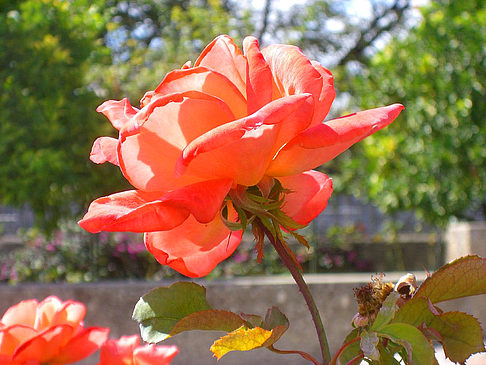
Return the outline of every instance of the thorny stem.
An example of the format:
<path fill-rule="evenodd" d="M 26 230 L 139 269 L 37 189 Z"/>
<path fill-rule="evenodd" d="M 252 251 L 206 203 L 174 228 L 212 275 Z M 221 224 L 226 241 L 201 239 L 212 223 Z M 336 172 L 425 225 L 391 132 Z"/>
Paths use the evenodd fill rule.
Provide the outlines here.
<path fill-rule="evenodd" d="M 336 352 L 334 356 L 331 360 L 329 364 L 330 365 L 335 365 L 341 355 L 347 347 L 355 342 L 356 342 L 362 339 L 359 336 L 342 345 L 340 349 Z M 349 363 L 351 364 L 355 359 L 351 359 L 353 360 Z"/>
<path fill-rule="evenodd" d="M 323 359 L 323 364 L 327 365 L 331 359 L 328 342 L 323 324 L 317 307 L 310 291 L 299 269 L 294 262 L 278 237 L 274 237 L 264 225 L 259 221 L 260 228 L 263 230 L 280 257 L 282 261 L 289 271 L 297 284 L 306 302 L 316 329 Z"/>

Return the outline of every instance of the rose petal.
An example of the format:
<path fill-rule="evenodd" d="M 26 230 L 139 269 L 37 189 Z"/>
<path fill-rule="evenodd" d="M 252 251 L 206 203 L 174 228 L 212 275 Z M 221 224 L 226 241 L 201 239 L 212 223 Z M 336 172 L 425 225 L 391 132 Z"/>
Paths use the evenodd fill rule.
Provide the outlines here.
<path fill-rule="evenodd" d="M 73 333 L 73 329 L 68 325 L 58 325 L 60 326 L 50 327 L 36 336 L 25 342 L 17 348 L 13 356 L 14 360 L 19 362 L 31 360 L 36 360 L 42 363 L 50 361 L 69 340 Z"/>
<path fill-rule="evenodd" d="M 230 108 L 236 118 L 240 118 L 246 115 L 246 99 L 234 84 L 224 75 L 208 68 L 199 66 L 194 68 L 179 70 L 175 70 L 167 74 L 163 81 L 155 90 L 155 92 L 163 95 L 188 91 L 199 91 L 217 97 L 225 102 Z"/>
<path fill-rule="evenodd" d="M 170 190 L 202 180 L 200 177 L 188 175 L 178 178 L 173 175 L 177 159 L 185 146 L 200 135 L 234 119 L 234 115 L 225 103 L 212 96 L 198 92 L 188 92 L 179 94 L 173 94 L 160 98 L 153 99 L 149 105 L 142 109 L 135 119 L 140 125 L 136 133 L 122 138 L 119 153 L 120 168 L 130 183 L 138 189 L 149 191 L 163 191 Z"/>
<path fill-rule="evenodd" d="M 19 325 L 25 325 L 30 327 L 34 327 L 36 316 L 36 312 L 38 304 L 38 301 L 34 299 L 22 301 L 15 305 L 7 309 L 2 318 L 0 322 L 6 326 Z"/>
<path fill-rule="evenodd" d="M 40 331 L 51 326 L 56 315 L 58 311 L 62 309 L 63 303 L 58 297 L 54 296 L 49 296 L 39 303 L 38 308 L 37 306 L 36 321 L 34 327 L 37 331 Z"/>
<path fill-rule="evenodd" d="M 312 117 L 312 97 L 307 94 L 284 97 L 274 101 L 250 116 L 218 127 L 194 140 L 185 148 L 176 165 L 176 176 L 187 173 L 208 178 L 212 176 L 231 178 L 237 184 L 249 186 L 257 184 L 264 176 L 266 168 L 275 154 L 283 144 L 292 138 L 309 124 Z"/>
<path fill-rule="evenodd" d="M 140 338 L 137 334 L 132 336 L 123 336 L 117 340 L 112 339 L 108 340 L 102 345 L 100 353 L 100 363 L 97 365 L 134 365 L 133 358 L 133 351 L 139 346 L 140 342 Z"/>
<path fill-rule="evenodd" d="M 263 56 L 260 51 L 258 42 L 255 37 L 246 37 L 243 43 L 244 51 L 248 61 L 248 65 L 246 73 L 246 83 L 247 105 L 248 114 L 251 114 L 257 111 L 265 105 L 272 101 L 272 82 L 273 78 L 272 73 Z"/>
<path fill-rule="evenodd" d="M 242 231 L 235 231 L 231 232 L 223 223 L 218 215 L 212 222 L 206 224 L 202 224 L 196 221 L 193 217 L 189 217 L 184 223 L 172 230 L 163 232 L 153 232 L 145 234 L 145 243 L 147 248 L 161 264 L 169 266 L 186 276 L 191 277 L 201 277 L 208 274 L 222 261 L 232 254 L 241 241 L 242 235 Z"/>
<path fill-rule="evenodd" d="M 131 117 L 135 115 L 138 111 L 137 109 L 132 107 L 127 98 L 118 101 L 116 100 L 110 100 L 106 101 L 95 110 L 105 115 L 116 129 L 121 130 L 125 124 Z"/>
<path fill-rule="evenodd" d="M 90 155 L 90 160 L 97 164 L 101 164 L 107 162 L 111 163 L 118 166 L 120 164 L 118 163 L 117 150 L 118 140 L 114 138 L 108 137 L 101 137 L 96 139 L 92 147 Z"/>
<path fill-rule="evenodd" d="M 315 106 L 314 113 L 311 125 L 315 125 L 323 121 L 329 110 L 335 96 L 332 74 L 323 67 L 311 62 L 297 47 L 288 45 L 272 45 L 263 49 L 262 52 L 273 74 L 274 80 L 274 98 L 290 95 L 308 93 L 313 94 Z"/>
<path fill-rule="evenodd" d="M 297 136 L 281 149 L 270 165 L 267 171 L 267 175 L 272 176 L 281 176 L 292 175 L 315 168 L 327 162 L 346 150 L 355 143 L 390 124 L 399 114 L 405 108 L 399 104 L 394 104 L 389 106 L 363 111 L 333 120 L 327 122 L 306 130 Z"/>
<path fill-rule="evenodd" d="M 283 177 L 278 178 L 284 188 L 292 191 L 286 195 L 284 200 L 283 211 L 297 222 L 303 225 L 307 225 L 325 209 L 328 201 L 332 193 L 332 179 L 320 172 L 311 170 L 301 174 Z"/>
<path fill-rule="evenodd" d="M 246 87 L 245 83 L 246 75 L 247 62 L 241 51 L 229 36 L 225 35 L 221 35 L 214 40 L 204 49 L 194 65 L 195 67 L 199 66 L 203 66 L 210 69 L 215 70 L 228 78 L 238 89 L 242 95 L 246 95 Z"/>
<path fill-rule="evenodd" d="M 110 330 L 108 328 L 94 327 L 90 327 L 85 329 L 84 329 L 75 336 L 64 346 L 62 348 L 58 355 L 57 355 L 51 359 L 51 363 L 57 363 L 61 364 L 72 363 L 79 361 L 89 356 L 98 350 L 107 339 Z"/>
<path fill-rule="evenodd" d="M 171 360 L 177 355 L 179 351 L 176 346 L 156 346 L 152 344 L 139 347 L 135 350 L 133 354 L 134 360 L 134 365 L 151 365 L 155 364 L 160 365 L 166 365 L 170 364 Z"/>
<path fill-rule="evenodd" d="M 0 329 L 0 355 L 13 355 L 17 347 L 22 343 L 32 338 L 37 335 L 37 332 L 32 328 L 28 326 L 19 324 L 13 325 Z M 0 364 L 4 364 L 1 361 Z"/>
<path fill-rule="evenodd" d="M 70 300 L 65 302 L 64 302 L 62 306 L 57 312 L 52 319 L 51 323 L 52 325 L 65 324 L 71 325 L 75 332 L 82 322 L 86 314 L 86 308 L 84 304 L 74 301 Z"/>
<path fill-rule="evenodd" d="M 205 223 L 211 221 L 219 210 L 224 199 L 232 185 L 232 181 L 227 179 L 217 179 L 194 184 L 168 193 L 135 191 L 127 191 L 100 198 L 92 202 L 87 213 L 79 223 L 81 227 L 93 233 L 103 231 L 121 231 L 144 232 L 168 230 L 180 225 L 191 214 L 199 221 Z"/>

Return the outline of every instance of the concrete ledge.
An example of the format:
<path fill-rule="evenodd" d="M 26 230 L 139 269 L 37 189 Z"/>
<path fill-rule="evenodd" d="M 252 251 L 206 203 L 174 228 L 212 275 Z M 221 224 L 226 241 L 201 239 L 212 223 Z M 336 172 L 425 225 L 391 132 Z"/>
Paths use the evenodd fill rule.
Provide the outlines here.
<path fill-rule="evenodd" d="M 446 262 L 450 262 L 456 258 L 472 254 L 476 254 L 482 257 L 486 257 L 486 222 L 479 221 L 477 222 L 457 222 L 449 224 L 445 235 L 446 241 Z"/>
<path fill-rule="evenodd" d="M 197 281 L 207 288 L 207 298 L 214 308 L 263 315 L 269 307 L 276 305 L 289 318 L 291 325 L 287 332 L 275 346 L 280 349 L 304 350 L 319 358 L 319 348 L 315 338 L 315 331 L 304 301 L 290 276 L 278 276 L 274 277 L 254 277 L 220 281 Z M 62 300 L 73 299 L 83 302 L 87 307 L 86 325 L 111 327 L 111 338 L 138 333 L 138 326 L 131 318 L 131 313 L 139 297 L 155 287 L 171 285 L 171 282 L 134 282 L 108 282 L 72 285 L 66 284 L 25 284 L 14 286 L 0 285 L 0 313 L 4 312 L 8 307 L 24 299 L 35 298 L 40 300 L 49 295 L 58 295 Z M 319 274 L 305 276 L 317 303 L 324 320 L 332 352 L 336 350 L 345 336 L 351 329 L 350 321 L 357 310 L 352 289 L 370 280 L 371 274 Z M 174 365 L 190 364 L 208 365 L 217 363 L 209 349 L 214 340 L 220 337 L 220 332 L 202 332 L 197 331 L 179 335 L 166 341 L 166 343 L 179 345 L 180 353 L 173 362 Z M 296 355 L 278 355 L 264 349 L 242 353 L 230 353 L 217 362 L 222 365 L 265 364 L 273 365 L 290 364 L 309 364 Z M 467 311 L 486 323 L 486 316 L 483 297 L 457 300 L 453 309 Z M 392 273 L 386 275 L 385 280 L 395 281 L 405 273 Z M 422 280 L 426 277 L 424 272 L 415 273 L 418 279 Z M 87 364 L 97 363 L 92 358 Z"/>

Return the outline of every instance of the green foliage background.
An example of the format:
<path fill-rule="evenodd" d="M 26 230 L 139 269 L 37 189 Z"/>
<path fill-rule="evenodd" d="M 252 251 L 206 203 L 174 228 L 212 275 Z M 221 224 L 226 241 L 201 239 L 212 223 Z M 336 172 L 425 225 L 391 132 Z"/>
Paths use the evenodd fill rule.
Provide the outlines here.
<path fill-rule="evenodd" d="M 3 2 L 0 11 L 0 114 L 0 154 L 4 162 L 0 166 L 0 203 L 18 206 L 29 205 L 34 211 L 39 223 L 46 229 L 53 228 L 62 216 L 71 216 L 92 197 L 119 186 L 116 169 L 100 169 L 91 164 L 87 158 L 90 144 L 98 134 L 108 132 L 94 111 L 100 100 L 88 87 L 84 77 L 92 64 L 109 62 L 110 51 L 100 42 L 106 20 L 97 2 L 87 1 L 77 1 L 74 7 L 72 2 L 44 0 L 40 1 L 19 1 Z"/>
<path fill-rule="evenodd" d="M 456 1 L 435 1 L 422 10 L 423 20 L 413 28 L 407 23 L 411 16 L 411 0 L 375 1 L 369 21 L 357 21 L 350 0 L 311 1 L 283 10 L 277 1 L 267 0 L 259 12 L 235 0 L 167 0 L 163 1 L 79 0 L 8 0 L 0 4 L 0 153 L 5 163 L 0 164 L 0 204 L 29 207 L 35 211 L 38 225 L 48 231 L 55 228 L 62 217 L 71 220 L 79 217 L 93 198 L 128 188 L 117 168 L 108 165 L 96 166 L 88 160 L 91 143 L 100 135 L 116 135 L 107 120 L 94 111 L 105 100 L 126 97 L 136 106 L 145 91 L 155 88 L 167 72 L 195 59 L 204 46 L 221 33 L 230 34 L 239 45 L 245 35 L 255 34 L 263 43 L 290 42 L 299 45 L 307 55 L 319 60 L 334 72 L 339 95 L 347 94 L 351 103 L 332 108 L 335 115 L 400 101 L 407 108 L 392 126 L 357 145 L 334 162 L 325 166 L 325 172 L 335 177 L 335 190 L 368 198 L 388 213 L 411 208 L 433 224 L 444 225 L 453 217 L 473 220 L 480 211 L 486 212 L 484 188 L 486 181 L 485 151 L 486 17 L 484 0 Z"/>
<path fill-rule="evenodd" d="M 486 180 L 486 2 L 481 0 L 472 1 L 434 1 L 429 8 L 423 9 L 424 21 L 405 36 L 392 39 L 386 47 L 372 58 L 369 67 L 360 75 L 350 81 L 350 91 L 354 102 L 362 108 L 371 108 L 381 104 L 399 102 L 405 105 L 406 109 L 395 123 L 359 144 L 346 156 L 338 162 L 341 166 L 341 180 L 337 185 L 344 185 L 352 192 L 367 196 L 387 212 L 412 209 L 431 222 L 443 226 L 453 217 L 461 219 L 474 219 L 475 215 L 486 212 L 485 188 Z"/>

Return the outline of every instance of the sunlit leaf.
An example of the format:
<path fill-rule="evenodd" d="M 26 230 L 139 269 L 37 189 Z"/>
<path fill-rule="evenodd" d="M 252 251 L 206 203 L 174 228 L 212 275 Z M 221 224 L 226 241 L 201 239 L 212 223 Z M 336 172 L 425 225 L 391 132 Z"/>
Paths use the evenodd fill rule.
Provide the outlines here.
<path fill-rule="evenodd" d="M 463 362 L 471 354 L 479 351 L 483 349 L 483 339 L 482 330 L 478 321 L 472 316 L 465 313 L 457 312 L 449 312 L 443 313 L 436 308 L 424 298 L 414 298 L 403 305 L 395 316 L 394 322 L 408 323 L 419 328 L 428 338 L 442 343 L 446 355 L 452 360 L 456 362 Z"/>
<path fill-rule="evenodd" d="M 415 294 L 413 298 L 428 298 L 432 303 L 436 303 L 457 298 L 482 294 L 486 294 L 486 259 L 475 256 L 467 256 L 456 260 L 440 268 L 424 281 Z"/>
<path fill-rule="evenodd" d="M 436 360 L 434 354 L 434 349 L 422 332 L 415 327 L 411 325 L 403 323 L 392 323 L 382 327 L 377 332 L 380 337 L 387 337 L 392 341 L 403 346 L 406 350 L 408 355 L 408 360 L 407 364 L 412 365 L 427 365 L 436 364 Z"/>
<path fill-rule="evenodd" d="M 272 330 L 269 331 L 259 327 L 249 329 L 243 326 L 236 330 L 217 340 L 214 343 L 210 348 L 215 357 L 219 359 L 230 351 L 247 351 L 261 347 L 272 335 Z"/>
<path fill-rule="evenodd" d="M 446 356 L 454 362 L 462 363 L 472 354 L 477 352 L 484 351 L 482 328 L 476 318 L 468 314 L 460 312 L 447 312 L 434 317 L 429 325 L 439 333 L 442 339 L 442 343 Z"/>
<path fill-rule="evenodd" d="M 273 345 L 282 335 L 288 328 L 289 324 L 288 319 L 277 307 L 273 307 L 268 310 L 263 322 L 260 316 L 243 314 L 239 317 L 244 319 L 248 322 L 227 335 L 216 341 L 210 349 L 218 359 L 230 351 L 246 351 L 261 347 L 268 347 Z M 248 328 L 247 324 L 259 324 L 263 327 L 256 326 L 252 328 Z"/>
<path fill-rule="evenodd" d="M 160 287 L 153 290 L 141 297 L 135 307 L 132 318 L 139 323 L 142 337 L 145 342 L 156 343 L 161 341 L 168 337 L 171 331 L 178 321 L 190 314 L 199 311 L 210 309 L 210 307 L 206 300 L 206 288 L 191 282 L 177 282 L 168 287 Z"/>
<path fill-rule="evenodd" d="M 432 314 L 429 309 L 428 304 L 428 300 L 425 298 L 419 298 L 415 297 L 405 303 L 397 312 L 393 321 L 400 323 L 407 323 L 414 326 L 418 326 L 422 323 L 429 323 L 431 319 Z"/>
<path fill-rule="evenodd" d="M 379 330 L 383 326 L 389 323 L 393 318 L 398 309 L 397 302 L 400 296 L 397 292 L 391 292 L 387 297 L 383 303 L 378 314 L 371 327 L 370 330 Z"/>

